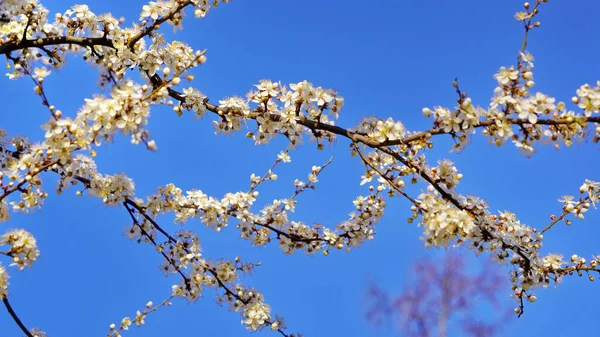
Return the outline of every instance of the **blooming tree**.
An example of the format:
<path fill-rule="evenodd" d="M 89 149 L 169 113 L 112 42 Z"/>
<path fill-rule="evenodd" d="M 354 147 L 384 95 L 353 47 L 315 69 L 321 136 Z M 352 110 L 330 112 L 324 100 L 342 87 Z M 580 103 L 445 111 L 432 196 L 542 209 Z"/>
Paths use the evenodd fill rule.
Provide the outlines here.
<path fill-rule="evenodd" d="M 186 12 L 200 19 L 227 0 L 157 0 L 142 6 L 139 19 L 132 27 L 109 14 L 95 14 L 87 5 L 76 5 L 62 13 L 51 14 L 38 0 L 4 0 L 0 2 L 0 53 L 6 57 L 9 79 L 29 79 L 48 114 L 43 142 L 35 143 L 22 136 L 0 131 L 0 222 L 9 222 L 14 212 L 28 213 L 41 208 L 51 189 L 94 197 L 111 207 L 120 207 L 131 219 L 125 233 L 131 240 L 153 246 L 164 261 L 160 268 L 167 274 L 179 275 L 180 282 L 172 286 L 170 297 L 157 304 L 150 302 L 133 317 L 127 317 L 109 327 L 109 336 L 119 336 L 132 325 L 143 325 L 147 316 L 177 298 L 195 302 L 208 287 L 218 291 L 218 301 L 241 315 L 241 322 L 250 330 L 271 329 L 284 336 L 296 336 L 288 331 L 282 318 L 274 314 L 259 289 L 242 283 L 242 276 L 258 266 L 240 258 L 214 260 L 203 254 L 197 233 L 188 229 L 171 234 L 157 218 L 170 213 L 182 226 L 194 218 L 218 232 L 234 224 L 242 238 L 259 247 L 275 243 L 288 255 L 298 251 L 313 254 L 355 249 L 374 238 L 376 225 L 382 218 L 389 198 L 404 198 L 412 204 L 410 221 L 419 223 L 426 247 L 466 246 L 477 254 L 485 253 L 512 268 L 510 279 L 518 316 L 524 313 L 525 303 L 535 301 L 534 291 L 573 275 L 587 275 L 592 281 L 600 258 L 573 256 L 566 260 L 559 254 L 542 255 L 543 234 L 559 223 L 582 218 L 599 197 L 600 183 L 586 179 L 575 196 L 561 198 L 562 210 L 542 229 L 524 225 L 509 211 L 494 213 L 482 199 L 456 191 L 463 174 L 446 158 L 433 163 L 426 157 L 438 137 L 449 137 L 455 142 L 451 150 L 462 151 L 477 132 L 499 147 L 510 143 L 530 157 L 541 143 L 569 146 L 584 139 L 600 140 L 600 86 L 582 85 L 568 104 L 540 92 L 533 92 L 533 57 L 526 49 L 529 33 L 541 24 L 535 19 L 543 0 L 527 3 L 515 18 L 524 25 L 525 37 L 515 65 L 500 68 L 494 76 L 498 83 L 490 102 L 478 107 L 455 81 L 457 106 L 423 108 L 423 114 L 432 121 L 429 130 L 409 131 L 402 122 L 391 118 L 365 117 L 356 125 L 348 128 L 336 125 L 345 101 L 337 92 L 305 81 L 287 84 L 263 79 L 245 95 L 210 99 L 194 85 L 191 70 L 207 62 L 204 51 L 195 50 L 185 42 L 167 39 L 162 29 L 170 24 L 175 31 L 183 29 Z M 178 115 L 191 114 L 197 118 L 212 118 L 217 136 L 243 132 L 257 145 L 267 144 L 278 137 L 289 143 L 266 172 L 249 176 L 249 185 L 221 197 L 209 195 L 198 189 L 184 190 L 172 184 L 157 187 L 154 194 L 143 196 L 136 194 L 133 181 L 125 174 L 108 175 L 98 170 L 94 157 L 118 135 L 130 136 L 132 142 L 157 152 L 158 146 L 147 128 L 151 107 L 169 106 Z M 320 175 L 332 162 L 315 163 L 306 178 L 293 181 L 292 192 L 270 202 L 258 198 L 263 185 L 276 179 L 279 166 L 289 163 L 294 149 L 309 139 L 321 151 L 335 141 L 348 143 L 350 155 L 365 165 L 361 183 L 366 193 L 355 198 L 353 212 L 336 226 L 310 225 L 293 217 L 298 195 L 316 188 Z M 102 93 L 89 98 L 76 114 L 63 113 L 51 100 L 45 88 L 45 78 L 66 65 L 68 54 L 78 53 L 98 71 Z M 34 236 L 22 228 L 4 231 L 0 243 L 6 261 L 0 267 L 0 297 L 9 313 L 27 337 L 44 335 L 40 330 L 29 329 L 10 305 L 9 278 L 11 271 L 34 267 L 40 255 Z M 46 186 L 49 175 L 59 181 L 55 188 Z M 423 192 L 410 194 L 409 184 L 417 184 Z"/>
<path fill-rule="evenodd" d="M 437 260 L 425 258 L 415 264 L 411 273 L 414 283 L 406 287 L 400 295 L 391 298 L 387 291 L 374 284 L 368 290 L 367 295 L 370 303 L 366 316 L 368 320 L 377 325 L 381 325 L 387 319 L 397 320 L 405 335 L 416 337 L 438 336 L 443 337 L 453 335 L 452 331 L 461 331 L 464 335 L 478 337 L 497 335 L 506 324 L 506 312 L 497 298 L 505 286 L 505 277 L 495 269 L 491 269 L 489 264 L 484 264 L 482 269 L 478 274 L 468 273 L 466 257 L 453 253 L 448 253 L 443 260 Z M 484 304 L 489 304 L 490 309 L 497 311 L 492 318 L 484 318 L 476 313 L 485 308 Z"/>

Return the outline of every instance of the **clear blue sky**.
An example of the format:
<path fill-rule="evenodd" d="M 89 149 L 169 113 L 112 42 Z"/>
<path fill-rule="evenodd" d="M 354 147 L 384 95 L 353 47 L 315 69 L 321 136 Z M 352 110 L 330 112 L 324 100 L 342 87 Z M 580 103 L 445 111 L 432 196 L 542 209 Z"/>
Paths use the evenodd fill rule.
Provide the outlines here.
<path fill-rule="evenodd" d="M 215 102 L 221 97 L 244 94 L 260 79 L 266 78 L 287 83 L 306 79 L 319 86 L 336 88 L 347 100 L 339 124 L 350 128 L 365 114 L 401 119 L 410 130 L 422 130 L 430 127 L 420 109 L 437 105 L 454 106 L 455 96 L 451 83 L 455 76 L 477 105 L 487 106 L 495 84 L 492 76 L 500 66 L 514 64 L 524 31 L 513 15 L 523 7 L 520 0 L 491 1 L 459 0 L 391 1 L 324 0 L 287 1 L 265 0 L 234 0 L 228 5 L 217 8 L 204 21 L 187 17 L 177 37 L 198 49 L 207 49 L 208 62 L 196 70 L 198 88 Z M 124 209 L 106 208 L 97 199 L 73 197 L 74 189 L 60 196 L 51 193 L 43 210 L 29 216 L 15 215 L 7 227 L 25 227 L 37 237 L 42 256 L 32 270 L 18 273 L 11 269 L 10 301 L 28 327 L 41 327 L 51 337 L 106 335 L 109 324 L 136 313 L 149 300 L 156 302 L 167 296 L 176 278 L 165 279 L 156 267 L 162 261 L 151 247 L 131 242 L 121 233 L 130 220 Z M 241 257 L 264 264 L 243 281 L 262 290 L 273 311 L 285 317 L 291 332 L 300 330 L 307 336 L 392 336 L 392 331 L 375 329 L 364 320 L 366 286 L 372 281 L 391 291 L 400 289 L 415 258 L 429 254 L 419 241 L 420 229 L 404 221 L 410 214 L 407 202 L 393 199 L 377 229 L 376 239 L 353 253 L 334 252 L 328 257 L 284 256 L 276 246 L 258 249 L 239 239 L 235 227 L 216 233 L 193 221 L 185 225 L 199 233 L 205 255 L 214 259 Z M 160 149 L 154 154 L 122 137 L 100 151 L 97 164 L 103 173 L 125 172 L 134 179 L 140 197 L 171 181 L 184 189 L 198 188 L 214 196 L 247 188 L 249 174 L 266 170 L 283 143 L 258 148 L 242 137 L 214 137 L 210 116 L 194 123 L 190 114 L 180 118 L 165 108 L 153 110 L 149 127 Z M 429 156 L 431 162 L 449 156 L 464 175 L 459 191 L 484 197 L 494 210 L 512 210 L 525 223 L 542 229 L 548 222 L 549 214 L 560 212 L 559 196 L 576 193 L 584 178 L 598 180 L 598 145 L 587 143 L 557 152 L 547 147 L 528 160 L 513 147 L 492 148 L 478 136 L 462 155 L 448 154 L 449 142 L 441 138 Z M 537 89 L 567 102 L 580 85 L 600 80 L 598 4 L 593 0 L 552 1 L 541 8 L 542 27 L 531 34 L 529 49 L 536 58 L 535 73 Z M 362 164 L 348 155 L 348 144 L 342 139 L 332 148 L 320 153 L 307 143 L 293 155 L 291 165 L 281 168 L 279 181 L 261 192 L 264 202 L 290 194 L 291 182 L 334 155 L 334 164 L 323 173 L 317 190 L 301 196 L 296 217 L 310 223 L 321 221 L 331 227 L 343 220 L 352 208 L 351 200 L 363 190 L 359 186 Z M 600 290 L 585 278 L 570 277 L 558 289 L 538 290 L 538 303 L 527 305 L 524 317 L 512 320 L 505 333 L 522 336 L 575 336 L 589 334 L 596 316 Z M 213 292 L 207 291 L 204 299 L 189 305 L 180 301 L 146 318 L 146 327 L 132 328 L 123 336 L 247 336 L 238 314 L 214 304 Z M 9 81 L 6 77 L 0 81 L 3 110 L 0 125 L 12 134 L 23 133 L 38 141 L 44 136 L 40 126 L 48 116 L 28 79 Z M 68 115 L 74 115 L 85 99 L 97 92 L 95 70 L 73 55 L 67 67 L 47 79 L 46 86 L 50 101 Z M 583 255 L 600 254 L 598 216 L 592 209 L 584 222 L 576 221 L 569 229 L 562 226 L 546 234 L 545 251 Z M 94 13 L 110 12 L 131 22 L 138 17 L 143 1 L 88 1 Z M 0 311 L 0 337 L 22 335 L 7 313 Z M 52 12 L 62 12 L 74 2 L 54 0 L 45 2 Z M 167 216 L 160 221 L 171 231 L 178 229 Z M 268 329 L 257 336 L 277 336 Z"/>

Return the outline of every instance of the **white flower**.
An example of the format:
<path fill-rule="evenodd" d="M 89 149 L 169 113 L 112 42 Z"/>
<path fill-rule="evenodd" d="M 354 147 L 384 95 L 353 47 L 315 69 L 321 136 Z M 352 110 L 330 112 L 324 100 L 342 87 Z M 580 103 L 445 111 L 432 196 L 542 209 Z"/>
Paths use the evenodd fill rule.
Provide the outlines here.
<path fill-rule="evenodd" d="M 277 157 L 278 157 L 278 159 L 286 163 L 290 162 L 291 160 L 291 158 L 288 152 L 283 151 L 279 153 Z"/>
<path fill-rule="evenodd" d="M 51 71 L 44 67 L 36 67 L 34 70 L 34 76 L 38 79 L 36 80 L 41 81 L 46 77 L 50 75 Z"/>
<path fill-rule="evenodd" d="M 133 323 L 129 317 L 124 317 L 121 322 L 121 326 L 122 326 L 124 330 L 128 330 L 130 325 Z"/>
<path fill-rule="evenodd" d="M 563 260 L 563 256 L 558 254 L 548 254 L 547 256 L 542 259 L 544 269 L 545 268 L 547 268 L 551 270 L 556 270 L 561 269 L 563 264 L 565 264 L 565 261 Z"/>
<path fill-rule="evenodd" d="M 254 331 L 258 330 L 262 326 L 264 325 L 266 321 L 270 319 L 270 307 L 263 303 L 259 302 L 255 302 L 247 306 L 246 305 L 243 315 L 244 319 L 242 321 L 243 324 L 246 324 L 248 329 Z"/>
<path fill-rule="evenodd" d="M 7 201 L 2 200 L 0 203 L 0 223 L 3 222 L 8 221 L 10 218 L 10 213 L 9 208 L 6 202 Z"/>
<path fill-rule="evenodd" d="M 0 299 L 4 299 L 4 297 L 8 295 L 8 284 L 9 275 L 5 268 L 0 263 Z"/>
<path fill-rule="evenodd" d="M 514 81 L 518 79 L 518 71 L 511 67 L 509 68 L 501 67 L 498 73 L 494 75 L 494 77 L 498 82 L 501 85 L 507 85 L 512 81 Z"/>

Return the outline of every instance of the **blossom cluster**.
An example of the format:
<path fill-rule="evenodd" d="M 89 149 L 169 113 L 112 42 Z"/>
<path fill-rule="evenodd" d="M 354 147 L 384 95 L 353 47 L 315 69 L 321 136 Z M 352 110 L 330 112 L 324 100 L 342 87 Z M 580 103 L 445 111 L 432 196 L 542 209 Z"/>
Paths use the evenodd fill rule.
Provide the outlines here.
<path fill-rule="evenodd" d="M 315 86 L 311 83 L 306 81 L 291 84 L 287 87 L 278 82 L 273 82 L 269 80 L 261 80 L 259 84 L 255 85 L 256 90 L 251 91 L 246 95 L 246 99 L 236 96 L 230 97 L 219 101 L 218 114 L 221 118 L 221 122 L 214 122 L 218 133 L 225 133 L 230 134 L 235 131 L 239 131 L 248 119 L 253 119 L 256 123 L 257 128 L 255 132 L 250 132 L 246 135 L 252 138 L 256 144 L 266 144 L 278 134 L 284 135 L 293 147 L 302 143 L 303 134 L 308 133 L 322 145 L 320 141 L 324 139 L 330 142 L 336 139 L 332 133 L 317 131 L 309 126 L 305 125 L 307 120 L 313 121 L 321 125 L 334 125 L 334 121 L 338 118 L 345 100 L 333 90 Z M 196 100 L 190 105 L 186 100 L 186 105 L 194 110 Z"/>
<path fill-rule="evenodd" d="M 334 125 L 334 120 L 338 118 L 344 102 L 343 98 L 337 95 L 335 91 L 319 87 L 315 87 L 312 83 L 305 81 L 290 84 L 289 88 L 278 82 L 273 82 L 269 80 L 261 80 L 259 84 L 255 85 L 256 90 L 250 91 L 245 98 L 233 96 L 219 100 L 219 106 L 214 107 L 219 119 L 213 122 L 217 134 L 221 133 L 230 135 L 243 129 L 249 119 L 256 121 L 256 131 L 247 133 L 247 137 L 252 138 L 256 144 L 265 144 L 278 135 L 284 135 L 293 147 L 302 143 L 303 134 L 310 133 L 319 143 L 322 148 L 321 139 L 332 142 L 335 138 L 332 133 L 317 131 L 312 127 L 305 125 L 307 120 L 313 121 L 320 125 Z M 183 94 L 179 104 L 173 108 L 179 114 L 184 109 L 195 111 L 197 117 L 203 116 L 208 107 L 206 96 L 196 89 L 191 87 L 183 90 Z"/>
<path fill-rule="evenodd" d="M 458 209 L 448 201 L 441 198 L 439 193 L 433 187 L 429 186 L 426 193 L 419 195 L 419 206 L 412 206 L 413 211 L 420 211 L 422 220 L 420 225 L 424 227 L 424 238 L 426 245 L 441 246 L 447 247 L 452 241 L 456 240 L 460 243 L 468 239 L 472 239 L 475 235 L 479 234 L 479 230 L 470 214 L 464 210 Z"/>
<path fill-rule="evenodd" d="M 559 202 L 563 203 L 563 211 L 567 214 L 573 214 L 575 218 L 582 220 L 584 219 L 584 213 L 586 213 L 592 205 L 596 208 L 596 202 L 600 196 L 600 183 L 590 180 L 586 180 L 579 189 L 580 197 L 577 201 L 574 196 L 565 196 L 561 199 L 559 199 Z"/>
<path fill-rule="evenodd" d="M 259 184 L 267 180 L 276 180 L 277 176 L 271 169 L 261 178 L 253 173 L 251 177 L 251 186 L 248 192 L 227 193 L 223 198 L 212 197 L 199 190 L 184 191 L 172 184 L 159 188 L 157 194 L 149 196 L 145 202 L 137 200 L 141 208 L 152 218 L 173 211 L 176 223 L 183 224 L 196 217 L 205 225 L 218 231 L 228 226 L 230 221 L 236 221 L 242 237 L 252 241 L 254 245 L 263 246 L 275 239 L 283 251 L 288 254 L 298 250 L 304 250 L 310 254 L 331 247 L 338 249 L 360 246 L 363 242 L 373 238 L 374 226 L 382 216 L 386 204 L 384 198 L 375 193 L 366 197 L 358 196 L 354 202 L 356 212 L 350 214 L 349 220 L 343 222 L 334 230 L 321 226 L 309 226 L 301 222 L 291 220 L 290 215 L 295 209 L 297 195 L 315 187 L 320 173 L 325 166 L 313 166 L 306 182 L 296 179 L 294 182 L 295 190 L 290 198 L 277 199 L 266 205 L 258 212 L 253 212 L 251 208 L 256 201 L 259 193 L 256 189 Z M 131 239 L 142 241 L 144 236 L 155 238 L 155 231 L 145 218 L 140 223 L 129 226 L 125 232 Z M 166 248 L 161 246 L 160 251 L 169 255 L 165 270 L 173 267 L 168 265 L 182 256 L 190 256 L 185 254 L 170 254 L 175 248 Z M 290 160 L 288 154 L 283 153 L 278 156 L 277 162 Z M 180 261 L 175 265 L 181 265 Z"/>
<path fill-rule="evenodd" d="M 459 95 L 458 106 L 452 110 L 441 106 L 423 109 L 423 114 L 433 120 L 433 127 L 428 134 L 450 134 L 458 143 L 454 145 L 454 149 L 462 149 L 468 145 L 469 134 L 475 133 L 477 128 L 483 128 L 482 133 L 490 138 L 490 143 L 500 146 L 509 140 L 522 152 L 529 156 L 536 151 L 534 143 L 551 144 L 557 149 L 563 143 L 568 146 L 587 137 L 586 131 L 590 126 L 594 128 L 593 139 L 597 143 L 600 133 L 599 123 L 590 117 L 598 116 L 600 100 L 599 89 L 586 84 L 580 87 L 571 101 L 584 111 L 580 114 L 568 109 L 564 102 L 556 103 L 556 99 L 541 92 L 530 93 L 535 84 L 533 80 L 533 56 L 524 50 L 520 56 L 518 66 L 502 67 L 494 76 L 498 83 L 488 108 L 475 107 L 468 96 L 458 88 L 458 82 L 453 82 Z M 377 140 L 382 140 L 367 134 Z"/>
<path fill-rule="evenodd" d="M 26 48 L 16 57 L 21 65 L 28 65 L 36 61 L 49 65 L 57 69 L 65 65 L 65 56 L 68 52 L 81 49 L 84 53 L 84 58 L 104 71 L 111 71 L 120 76 L 129 68 L 139 67 L 147 71 L 150 77 L 162 68 L 181 71 L 191 63 L 202 63 L 205 59 L 199 59 L 199 55 L 184 44 L 176 41 L 166 44 L 160 34 L 153 36 L 151 46 L 147 49 L 145 37 L 163 22 L 168 22 L 181 29 L 182 10 L 189 6 L 194 8 L 196 17 L 203 17 L 211 7 L 230 0 L 214 1 L 203 0 L 169 1 L 162 0 L 143 6 L 140 16 L 140 24 L 130 28 L 121 27 L 122 22 L 109 14 L 96 15 L 87 5 L 76 5 L 62 14 L 56 14 L 52 22 L 49 18 L 47 9 L 37 1 L 6 1 L 2 3 L 3 18 L 9 20 L 8 24 L 3 24 L 0 30 L 0 41 L 5 44 L 17 46 L 25 40 L 50 39 L 58 37 L 72 37 L 69 42 L 76 42 L 70 46 L 60 44 L 49 54 L 32 53 Z M 92 47 L 92 42 L 75 39 L 81 37 L 103 40 L 92 48 L 80 48 L 81 46 Z M 11 76 L 21 76 L 27 68 L 15 69 Z"/>
<path fill-rule="evenodd" d="M 399 140 L 404 138 L 408 132 L 401 121 L 394 121 L 391 117 L 385 120 L 382 120 L 374 116 L 370 116 L 362 119 L 358 126 L 356 128 L 356 132 L 367 135 L 370 138 L 380 142 Z"/>
<path fill-rule="evenodd" d="M 451 111 L 450 109 L 438 106 L 432 110 L 428 108 L 423 108 L 423 114 L 428 117 L 431 117 L 434 121 L 434 127 L 441 129 L 446 133 L 455 133 L 459 132 L 466 133 L 473 132 L 474 127 L 479 125 L 481 116 L 485 116 L 485 110 L 481 108 L 473 106 L 471 99 L 467 97 L 463 100 L 461 100 L 460 105 L 455 109 Z"/>
<path fill-rule="evenodd" d="M 13 263 L 9 266 L 16 266 L 18 270 L 22 270 L 27 267 L 31 267 L 40 255 L 36 241 L 32 234 L 22 229 L 15 229 L 8 231 L 0 237 L 0 246 L 8 246 L 8 250 L 4 251 L 0 251 L 0 255 L 5 255 L 11 258 Z M 10 276 L 7 270 L 3 266 L 0 262 L 0 300 L 7 296 L 8 296 L 8 280 Z"/>
<path fill-rule="evenodd" d="M 14 265 L 21 270 L 27 267 L 31 267 L 40 254 L 37 248 L 36 240 L 32 234 L 22 229 L 16 229 L 7 232 L 0 237 L 0 245 L 8 245 L 10 249 L 5 253 L 12 258 L 14 262 L 10 265 Z"/>
<path fill-rule="evenodd" d="M 535 151 L 534 143 L 540 141 L 544 144 L 551 144 L 558 149 L 561 142 L 568 146 L 587 137 L 586 130 L 590 125 L 598 125 L 598 123 L 591 123 L 587 118 L 599 112 L 592 104 L 585 108 L 582 115 L 567 109 L 567 105 L 563 102 L 556 103 L 556 99 L 540 92 L 530 93 L 530 89 L 534 86 L 533 77 L 533 57 L 528 52 L 522 52 L 520 58 L 521 62 L 518 68 L 502 69 L 496 76 L 499 85 L 495 90 L 495 94 L 487 114 L 488 118 L 492 117 L 494 121 L 484 131 L 496 145 L 502 145 L 505 141 L 510 140 L 524 153 L 529 156 Z M 578 104 L 580 96 L 585 105 L 598 89 L 591 88 L 586 84 L 577 90 L 578 96 L 572 98 L 573 102 Z M 594 140 L 597 141 L 599 130 L 595 130 Z M 518 126 L 520 131 L 512 130 Z"/>
<path fill-rule="evenodd" d="M 143 128 L 147 123 L 149 112 L 148 103 L 143 100 L 144 88 L 132 81 L 126 81 L 120 85 L 114 86 L 110 97 L 97 96 L 92 99 L 86 99 L 86 103 L 79 112 L 76 118 L 62 117 L 62 112 L 58 111 L 43 127 L 46 131 L 46 140 L 43 145 L 49 149 L 54 157 L 62 162 L 68 162 L 74 151 L 84 149 L 90 149 L 92 145 L 99 146 L 104 142 L 112 140 L 116 132 L 132 136 L 132 142 L 137 144 L 141 141 L 150 142 L 148 131 Z"/>
<path fill-rule="evenodd" d="M 576 96 L 572 97 L 572 102 L 576 104 L 579 108 L 583 110 L 584 116 L 589 117 L 596 113 L 600 113 L 600 81 L 596 82 L 596 87 L 592 87 L 588 84 L 583 84 L 580 88 L 576 90 Z"/>

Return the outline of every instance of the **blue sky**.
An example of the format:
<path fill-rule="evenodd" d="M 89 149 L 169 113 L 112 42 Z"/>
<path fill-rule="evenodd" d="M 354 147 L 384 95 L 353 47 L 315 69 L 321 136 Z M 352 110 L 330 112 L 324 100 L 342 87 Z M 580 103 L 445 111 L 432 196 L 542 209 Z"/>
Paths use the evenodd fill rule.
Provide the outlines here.
<path fill-rule="evenodd" d="M 487 106 L 495 84 L 492 76 L 500 66 L 514 65 L 524 29 L 512 16 L 523 7 L 521 1 L 432 0 L 420 1 L 319 1 L 233 0 L 231 4 L 216 8 L 205 20 L 195 20 L 190 16 L 183 22 L 186 29 L 175 36 L 198 49 L 207 49 L 208 62 L 196 70 L 196 86 L 215 102 L 221 97 L 244 94 L 262 78 L 290 83 L 306 79 L 319 86 L 335 88 L 347 99 L 339 124 L 351 127 L 365 114 L 402 120 L 410 130 L 424 130 L 430 126 L 420 109 L 436 105 L 453 106 L 456 98 L 451 83 L 455 77 L 477 105 Z M 168 295 L 175 278 L 165 279 L 156 267 L 162 261 L 152 248 L 129 241 L 122 233 L 129 220 L 125 209 L 105 208 L 98 199 L 74 197 L 74 190 L 58 196 L 51 193 L 43 210 L 28 216 L 16 215 L 4 228 L 24 227 L 36 236 L 42 256 L 33 269 L 23 272 L 11 271 L 10 301 L 28 327 L 41 327 L 50 337 L 106 335 L 109 324 L 136 313 L 148 300 L 158 302 Z M 259 249 L 240 239 L 234 227 L 217 234 L 195 221 L 185 225 L 199 233 L 205 256 L 216 259 L 240 257 L 264 264 L 243 281 L 262 290 L 273 311 L 285 317 L 291 332 L 300 331 L 307 336 L 393 336 L 393 331 L 373 328 L 364 318 L 366 286 L 372 281 L 393 292 L 401 289 L 416 258 L 432 254 L 421 246 L 420 229 L 404 220 L 411 215 L 406 201 L 392 199 L 374 241 L 351 253 L 334 252 L 328 256 L 284 256 L 276 246 Z M 149 126 L 160 150 L 153 154 L 121 137 L 98 153 L 99 170 L 105 173 L 125 172 L 134 179 L 140 197 L 171 181 L 184 189 L 198 188 L 211 195 L 220 196 L 229 191 L 246 190 L 250 173 L 264 173 L 285 143 L 281 142 L 258 148 L 241 135 L 232 138 L 214 136 L 210 117 L 194 122 L 190 114 L 180 118 L 165 108 L 154 109 Z M 587 143 L 557 152 L 547 147 L 528 160 L 513 147 L 493 148 L 480 136 L 460 155 L 448 154 L 449 140 L 441 137 L 429 155 L 430 163 L 446 157 L 454 160 L 464 176 L 458 191 L 484 197 L 494 210 L 511 210 L 526 224 L 542 229 L 562 206 L 555 200 L 565 194 L 575 194 L 584 179 L 598 180 L 598 145 Z M 600 80 L 599 45 L 594 41 L 600 32 L 600 23 L 596 18 L 600 5 L 592 0 L 583 0 L 576 3 L 552 1 L 541 8 L 542 26 L 530 35 L 530 50 L 536 58 L 534 71 L 537 89 L 567 102 L 580 85 Z M 333 156 L 333 164 L 322 174 L 317 190 L 300 196 L 296 217 L 308 223 L 320 221 L 332 227 L 346 218 L 355 196 L 366 191 L 359 186 L 362 164 L 348 155 L 348 144 L 341 138 L 337 145 L 319 153 L 309 142 L 292 154 L 292 163 L 280 168 L 278 181 L 260 192 L 264 202 L 290 194 L 293 180 L 308 175 L 311 166 L 321 164 Z M 597 285 L 584 278 L 570 277 L 556 289 L 538 290 L 538 303 L 527 305 L 524 317 L 507 322 L 506 333 L 527 336 L 574 336 L 588 333 L 600 295 Z M 215 304 L 213 293 L 208 291 L 203 299 L 190 305 L 177 300 L 174 305 L 148 317 L 146 327 L 130 329 L 124 336 L 208 335 L 246 336 L 239 315 Z M 41 126 L 48 116 L 27 79 L 12 82 L 5 78 L 0 81 L 3 105 L 0 126 L 12 134 L 25 134 L 35 140 L 42 140 Z M 96 71 L 73 55 L 67 67 L 48 78 L 45 83 L 50 102 L 69 115 L 74 115 L 85 99 L 98 92 Z M 576 221 L 571 227 L 559 226 L 546 234 L 544 252 L 561 252 L 566 256 L 600 254 L 597 223 L 600 218 L 592 209 L 584 222 Z M 116 17 L 125 16 L 128 24 L 138 17 L 143 1 L 88 1 L 94 13 L 112 12 Z M 22 335 L 7 313 L 0 312 L 0 337 Z M 75 2 L 57 0 L 45 3 L 52 12 L 62 12 Z M 159 220 L 171 231 L 179 229 L 168 216 Z M 276 336 L 275 332 L 265 331 L 255 335 Z M 48 189 L 52 186 L 53 176 L 47 175 Z"/>

